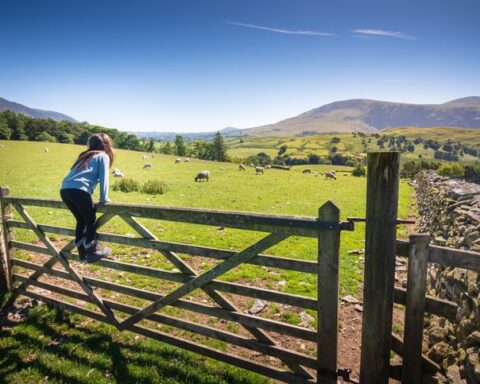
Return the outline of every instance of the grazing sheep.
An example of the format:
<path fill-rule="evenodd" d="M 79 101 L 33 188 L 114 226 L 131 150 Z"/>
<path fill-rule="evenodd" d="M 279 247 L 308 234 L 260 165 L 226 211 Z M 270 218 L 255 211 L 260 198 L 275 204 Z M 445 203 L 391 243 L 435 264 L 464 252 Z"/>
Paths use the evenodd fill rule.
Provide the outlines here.
<path fill-rule="evenodd" d="M 242 170 L 245 171 L 246 169 L 245 165 L 241 164 L 239 164 L 239 170 L 242 171 Z"/>
<path fill-rule="evenodd" d="M 114 172 L 114 177 L 124 177 L 124 174 L 120 171 L 118 169 L 118 172 Z"/>
<path fill-rule="evenodd" d="M 143 160 L 147 160 L 148 158 L 148 156 L 147 155 L 143 155 Z"/>
<path fill-rule="evenodd" d="M 312 174 L 316 177 L 318 176 L 319 172 L 313 171 L 312 170 Z"/>
<path fill-rule="evenodd" d="M 311 174 L 312 172 L 311 168 L 307 168 L 303 170 L 302 173 L 305 174 Z"/>
<path fill-rule="evenodd" d="M 335 170 L 331 170 L 328 172 L 334 175 L 336 175 L 336 171 Z"/>
<path fill-rule="evenodd" d="M 265 169 L 270 169 L 271 167 L 271 165 L 265 165 Z"/>
<path fill-rule="evenodd" d="M 121 173 L 121 171 L 117 168 L 115 168 L 112 170 L 112 174 L 119 173 Z"/>
<path fill-rule="evenodd" d="M 152 167 L 152 163 L 145 163 L 143 167 L 143 169 L 151 169 Z"/>
<path fill-rule="evenodd" d="M 251 167 L 255 167 L 253 163 L 250 163 L 249 166 Z"/>
<path fill-rule="evenodd" d="M 49 149 L 46 147 L 44 147 L 44 152 L 47 153 L 49 152 Z"/>
<path fill-rule="evenodd" d="M 208 170 L 204 170 L 204 171 L 199 172 L 195 178 L 195 182 L 203 180 L 206 180 L 208 182 L 210 176 L 210 172 Z"/>
<path fill-rule="evenodd" d="M 175 160 L 175 164 L 181 163 L 181 159 L 180 158 L 176 158 Z"/>
<path fill-rule="evenodd" d="M 258 173 L 264 174 L 264 167 L 256 166 L 258 167 L 255 167 L 256 174 L 260 174 Z"/>
<path fill-rule="evenodd" d="M 328 173 L 325 173 L 325 179 L 332 179 L 336 180 L 336 177 L 335 173 L 330 172 L 326 172 Z"/>
<path fill-rule="evenodd" d="M 184 162 L 189 162 L 190 160 L 190 158 L 185 158 Z"/>

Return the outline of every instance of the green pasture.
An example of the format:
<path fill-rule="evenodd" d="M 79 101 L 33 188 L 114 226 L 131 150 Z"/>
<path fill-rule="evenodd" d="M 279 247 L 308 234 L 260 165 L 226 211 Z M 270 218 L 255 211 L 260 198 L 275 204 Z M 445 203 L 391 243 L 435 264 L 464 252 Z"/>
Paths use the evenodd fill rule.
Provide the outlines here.
<path fill-rule="evenodd" d="M 153 165 L 151 170 L 141 170 L 144 162 L 142 153 L 118 150 L 113 167 L 117 167 L 127 176 L 143 181 L 150 179 L 160 179 L 168 183 L 168 191 L 163 195 L 152 196 L 138 192 L 127 193 L 110 191 L 111 202 L 116 202 L 268 213 L 286 215 L 317 216 L 319 207 L 331 198 L 340 208 L 342 220 L 352 216 L 364 216 L 365 210 L 366 177 L 353 177 L 348 173 L 342 173 L 349 167 L 317 165 L 310 168 L 319 171 L 337 169 L 337 182 L 301 172 L 306 166 L 293 167 L 290 171 L 270 169 L 263 175 L 256 175 L 253 167 L 239 172 L 237 164 L 211 162 L 194 159 L 175 165 L 175 156 L 157 155 L 148 159 Z M 44 152 L 42 143 L 4 141 L 0 153 L 0 185 L 9 185 L 12 195 L 20 196 L 59 198 L 59 190 L 62 179 L 83 147 L 61 144 L 48 144 L 49 152 Z M 262 233 L 203 226 L 152 220 L 142 220 L 160 239 L 230 249 L 241 249 L 262 236 Z M 349 250 L 363 248 L 364 232 L 363 225 L 357 223 L 355 232 L 343 232 L 341 242 L 342 271 L 341 278 L 341 293 L 355 293 L 359 290 L 362 272 L 358 257 L 346 256 Z M 291 237 L 273 248 L 271 253 L 281 256 L 309 260 L 316 259 L 317 245 L 314 239 Z M 283 272 L 269 279 L 286 279 L 285 291 L 315 296 L 315 279 L 292 272 Z M 30 207 L 30 211 L 37 222 L 72 227 L 75 222 L 67 210 L 55 211 L 48 209 Z M 225 277 L 229 279 L 258 277 L 258 272 L 265 275 L 263 267 L 242 266 Z M 401 182 L 399 216 L 408 216 L 410 201 L 410 188 Z M 106 230 L 116 233 L 135 234 L 121 219 L 114 219 L 106 226 Z M 208 169 L 212 175 L 209 182 L 194 182 L 195 173 Z M 28 239 L 30 234 L 17 229 L 18 236 Z M 135 254 L 123 248 L 118 253 Z M 116 179 L 110 176 L 110 184 L 115 183 Z"/>
<path fill-rule="evenodd" d="M 175 165 L 175 156 L 155 155 L 143 160 L 143 153 L 119 150 L 113 167 L 119 168 L 125 175 L 143 182 L 150 179 L 159 179 L 168 183 L 168 191 L 163 195 L 152 196 L 138 192 L 127 193 L 110 191 L 110 199 L 114 202 L 255 212 L 285 215 L 318 216 L 319 207 L 331 198 L 338 206 L 343 220 L 350 216 L 365 216 L 366 177 L 354 177 L 348 172 L 352 168 L 320 165 L 308 167 L 321 172 L 337 169 L 337 181 L 325 180 L 323 176 L 301 173 L 307 166 L 294 167 L 289 171 L 269 169 L 262 175 L 256 175 L 253 168 L 247 167 L 247 171 L 239 171 L 237 164 L 193 160 Z M 59 198 L 59 190 L 62 179 L 83 147 L 73 145 L 26 142 L 2 141 L 0 149 L 0 185 L 9 186 L 13 196 Z M 258 232 L 247 231 L 153 220 L 141 220 L 159 239 L 226 249 L 241 250 L 266 235 Z M 314 275 L 249 265 L 243 265 L 222 276 L 221 280 L 271 289 L 316 298 L 316 279 Z M 348 251 L 364 248 L 364 225 L 356 223 L 355 232 L 341 232 L 341 249 L 340 294 L 355 294 L 360 292 L 363 273 L 362 255 L 348 255 Z M 81 272 L 118 283 L 159 292 L 169 292 L 176 284 L 134 274 L 107 270 L 94 265 L 84 265 Z M 112 245 L 112 259 L 168 270 L 175 268 L 154 250 Z M 305 260 L 315 260 L 317 256 L 317 239 L 291 237 L 264 253 Z M 66 210 L 26 207 L 37 223 L 73 227 L 75 221 Z M 300 323 L 299 310 L 283 307 L 279 304 L 269 304 L 261 315 L 296 324 Z M 411 209 L 411 190 L 403 181 L 400 186 L 399 217 L 407 217 Z M 133 236 L 139 236 L 119 218 L 115 218 L 101 230 Z M 200 273 L 215 265 L 215 261 L 184 255 L 179 255 Z M 227 352 L 229 347 L 222 342 L 202 338 L 197 336 L 194 340 Z M 234 333 L 239 332 L 234 323 L 222 324 L 215 319 L 209 319 L 208 324 Z M 141 307 L 147 305 L 144 301 L 121 295 L 114 300 Z M 195 173 L 208 169 L 212 176 L 209 182 L 194 182 Z M 31 232 L 16 229 L 16 239 L 35 242 L 35 236 Z M 195 337 L 190 333 L 161 326 L 161 330 L 175 333 L 182 337 Z M 36 255 L 17 250 L 18 257 L 36 262 Z M 181 310 L 167 306 L 163 311 L 171 315 L 181 315 Z M 253 302 L 253 298 L 241 303 L 241 310 L 246 310 Z M 205 301 L 204 293 L 195 291 L 190 296 Z M 151 171 L 141 169 L 145 161 L 153 164 Z M 52 239 L 64 244 L 67 239 L 53 234 Z M 107 297 L 111 292 L 98 290 Z M 190 319 L 202 321 L 190 313 Z M 50 149 L 48 153 L 44 152 L 45 145 Z M 110 177 L 111 185 L 117 180 Z M 315 318 L 314 311 L 307 311 Z"/>
<path fill-rule="evenodd" d="M 377 144 L 378 139 L 369 134 L 364 137 L 350 133 L 331 133 L 307 136 L 285 137 L 259 137 L 249 136 L 227 140 L 228 154 L 233 157 L 244 158 L 263 152 L 274 158 L 283 144 L 288 146 L 286 153 L 293 158 L 305 158 L 310 154 L 316 154 L 322 156 L 327 156 L 334 145 L 339 153 L 356 157 L 365 157 L 367 151 L 377 151 L 381 150 Z M 404 135 L 408 139 L 413 140 L 418 137 L 424 139 L 433 139 L 443 144 L 449 141 L 459 142 L 474 148 L 480 149 L 480 135 L 478 129 L 450 128 L 443 127 L 427 128 L 404 127 L 376 132 L 381 135 L 396 136 Z M 402 153 L 402 160 L 411 160 L 418 159 L 420 154 L 426 160 L 433 159 L 434 151 L 430 149 L 424 149 L 422 144 L 418 144 L 412 153 L 408 152 Z M 465 162 L 472 162 L 479 159 L 466 154 L 460 161 Z M 332 143 L 333 137 L 340 138 L 340 143 Z M 364 141 L 367 149 L 362 145 Z"/>

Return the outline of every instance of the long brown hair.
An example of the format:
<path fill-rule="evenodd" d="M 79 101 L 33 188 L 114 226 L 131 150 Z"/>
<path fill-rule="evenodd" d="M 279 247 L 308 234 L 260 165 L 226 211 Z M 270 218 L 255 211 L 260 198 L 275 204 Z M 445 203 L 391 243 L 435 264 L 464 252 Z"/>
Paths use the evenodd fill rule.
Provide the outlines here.
<path fill-rule="evenodd" d="M 87 162 L 95 155 L 103 152 L 107 154 L 110 160 L 110 168 L 112 165 L 114 160 L 113 143 L 111 139 L 107 134 L 103 133 L 97 133 L 99 134 L 94 134 L 89 137 L 87 143 L 87 150 L 81 153 L 78 157 L 72 168 L 82 168 L 86 167 Z"/>

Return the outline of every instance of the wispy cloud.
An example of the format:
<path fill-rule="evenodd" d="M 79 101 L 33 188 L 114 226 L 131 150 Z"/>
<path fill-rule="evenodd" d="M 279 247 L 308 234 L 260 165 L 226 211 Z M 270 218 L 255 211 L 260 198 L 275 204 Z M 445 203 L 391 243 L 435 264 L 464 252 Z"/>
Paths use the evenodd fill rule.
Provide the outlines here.
<path fill-rule="evenodd" d="M 316 36 L 334 36 L 334 34 L 325 32 L 306 30 L 290 30 L 270 27 L 257 25 L 238 22 L 232 21 L 225 21 L 226 25 L 227 24 L 238 26 L 246 28 L 254 29 L 266 31 L 283 34 L 297 35 Z"/>
<path fill-rule="evenodd" d="M 397 32 L 375 29 L 357 29 L 350 31 L 352 32 L 360 35 L 361 36 L 374 36 L 387 37 L 401 39 L 406 39 L 411 40 L 415 39 L 415 37 L 410 35 L 408 35 L 402 32 Z"/>

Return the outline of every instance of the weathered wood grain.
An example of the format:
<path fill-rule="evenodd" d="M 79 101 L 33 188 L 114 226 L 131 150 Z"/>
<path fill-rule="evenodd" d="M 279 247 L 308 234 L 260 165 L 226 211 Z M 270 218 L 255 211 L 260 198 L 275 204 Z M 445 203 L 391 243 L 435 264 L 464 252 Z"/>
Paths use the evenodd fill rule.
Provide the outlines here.
<path fill-rule="evenodd" d="M 396 249 L 396 235 L 399 181 L 399 152 L 375 152 L 368 154 L 366 220 L 365 268 L 364 281 L 364 301 L 360 382 L 364 384 L 384 384 L 388 383 L 390 356 L 395 263 Z"/>

